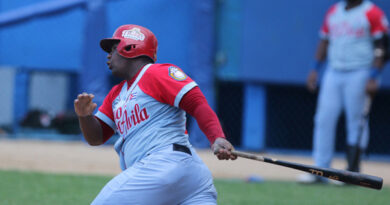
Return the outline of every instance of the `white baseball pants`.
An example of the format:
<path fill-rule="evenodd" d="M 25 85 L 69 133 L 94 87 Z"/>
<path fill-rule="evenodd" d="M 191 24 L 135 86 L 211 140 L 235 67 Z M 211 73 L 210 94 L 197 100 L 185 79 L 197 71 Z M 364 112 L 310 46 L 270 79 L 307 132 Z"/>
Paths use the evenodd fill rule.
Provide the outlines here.
<path fill-rule="evenodd" d="M 347 145 L 355 145 L 358 143 L 362 149 L 367 148 L 369 137 L 367 126 L 358 142 L 359 129 L 359 124 L 361 119 L 365 101 L 367 97 L 365 90 L 366 83 L 370 74 L 370 69 L 358 69 L 351 71 L 340 71 L 330 68 L 328 68 L 325 72 L 323 80 L 321 84 L 315 119 L 313 146 L 313 156 L 316 166 L 325 167 L 330 167 L 335 147 L 335 139 L 337 122 L 342 111 L 344 110 L 346 115 Z"/>
<path fill-rule="evenodd" d="M 213 184 L 212 175 L 206 166 L 201 160 L 193 148 L 190 148 L 192 155 L 179 151 L 173 151 L 173 146 L 170 145 L 149 155 L 124 171 L 112 179 L 101 191 L 92 203 L 92 205 L 131 205 L 135 204 L 140 205 L 155 205 L 198 204 L 204 205 L 208 204 L 212 205 L 216 204 L 217 193 Z"/>

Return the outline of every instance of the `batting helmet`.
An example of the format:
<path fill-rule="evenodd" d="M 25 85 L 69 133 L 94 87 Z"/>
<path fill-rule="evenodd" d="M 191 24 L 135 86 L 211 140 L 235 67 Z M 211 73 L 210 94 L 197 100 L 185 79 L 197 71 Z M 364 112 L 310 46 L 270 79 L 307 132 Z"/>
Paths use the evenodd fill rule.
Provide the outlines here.
<path fill-rule="evenodd" d="M 117 48 L 117 52 L 124 57 L 129 58 L 133 58 L 141 56 L 146 56 L 151 58 L 155 63 L 157 55 L 156 57 L 158 43 L 156 38 L 154 34 L 149 30 L 141 26 L 135 25 L 123 25 L 115 30 L 112 38 L 105 38 L 100 41 L 100 45 L 103 50 L 109 53 L 111 52 L 112 46 L 116 43 L 118 43 Z"/>

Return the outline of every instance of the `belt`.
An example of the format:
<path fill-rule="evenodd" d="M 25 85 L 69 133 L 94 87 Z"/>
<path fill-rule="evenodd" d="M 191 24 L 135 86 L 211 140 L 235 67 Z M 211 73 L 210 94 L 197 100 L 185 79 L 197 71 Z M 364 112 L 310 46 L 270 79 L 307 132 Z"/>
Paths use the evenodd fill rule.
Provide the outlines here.
<path fill-rule="evenodd" d="M 190 155 L 192 155 L 190 149 L 187 147 L 183 145 L 177 144 L 173 144 L 173 149 L 174 151 L 178 151 L 186 153 Z"/>

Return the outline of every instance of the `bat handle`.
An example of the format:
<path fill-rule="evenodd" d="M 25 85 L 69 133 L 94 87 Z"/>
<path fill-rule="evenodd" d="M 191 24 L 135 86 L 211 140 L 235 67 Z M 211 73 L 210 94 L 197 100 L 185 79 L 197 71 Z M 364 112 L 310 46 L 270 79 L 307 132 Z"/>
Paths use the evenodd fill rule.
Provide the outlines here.
<path fill-rule="evenodd" d="M 231 151 L 232 154 L 237 156 L 240 157 L 244 158 L 251 159 L 259 161 L 263 161 L 264 163 L 264 157 L 260 156 L 259 156 L 252 154 L 247 153 L 234 150 Z"/>
<path fill-rule="evenodd" d="M 365 101 L 365 102 L 363 110 L 363 115 L 364 117 L 368 116 L 369 113 L 371 108 L 372 101 L 372 97 L 367 97 Z"/>

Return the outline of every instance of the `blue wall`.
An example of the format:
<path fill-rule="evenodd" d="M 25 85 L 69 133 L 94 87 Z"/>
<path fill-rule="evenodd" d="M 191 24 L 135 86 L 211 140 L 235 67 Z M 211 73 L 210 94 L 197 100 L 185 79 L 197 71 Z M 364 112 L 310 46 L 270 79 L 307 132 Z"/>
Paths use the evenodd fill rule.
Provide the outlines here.
<path fill-rule="evenodd" d="M 82 57 L 86 11 L 82 8 L 78 8 L 57 15 L 53 15 L 47 18 L 43 17 L 35 18 L 20 24 L 4 27 L 0 30 L 0 45 L 5 49 L 0 49 L 0 64 L 19 67 L 26 67 L 52 69 L 62 69 L 79 70 L 82 66 Z M 188 70 L 188 63 L 190 38 L 192 10 L 191 9 L 191 1 L 187 0 L 170 0 L 168 4 L 166 0 L 128 1 L 108 1 L 106 8 L 109 28 L 108 26 L 105 36 L 109 37 L 119 25 L 132 23 L 141 25 L 147 27 L 155 33 L 159 41 L 158 58 L 158 62 L 170 62 L 182 67 L 184 70 Z M 20 8 L 24 6 L 47 1 L 1 1 L 1 8 L 2 12 Z M 90 50 L 90 52 L 104 52 L 101 50 Z"/>
<path fill-rule="evenodd" d="M 29 21 L 14 25 L 0 28 L 0 44 L 3 49 L 0 49 L 0 64 L 9 66 L 51 69 L 78 70 L 81 66 L 81 58 L 83 34 L 84 18 L 85 14 L 81 9 L 77 9 L 65 13 L 48 18 L 35 18 Z"/>
<path fill-rule="evenodd" d="M 219 31 L 216 41 L 219 46 L 218 73 L 220 78 L 232 80 L 303 84 L 308 70 L 312 64 L 314 52 L 318 41 L 318 31 L 326 11 L 336 0 L 299 0 L 292 3 L 288 0 L 261 1 L 255 0 L 224 0 L 220 5 L 217 27 Z M 0 64 L 21 67 L 52 69 L 80 70 L 82 66 L 82 57 L 85 26 L 85 9 L 80 7 L 48 18 L 43 17 L 35 18 L 21 24 L 5 27 L 0 30 L 0 44 L 4 49 L 0 49 Z M 111 35 L 117 26 L 128 23 L 140 24 L 149 28 L 155 33 L 159 40 L 158 62 L 171 62 L 181 67 L 191 75 L 189 67 L 190 49 L 192 36 L 198 32 L 202 32 L 202 28 L 193 28 L 191 24 L 193 16 L 193 1 L 187 0 L 151 0 L 145 1 L 123 0 L 121 1 L 108 1 L 106 8 L 108 21 L 107 36 Z M 3 12 L 29 5 L 56 0 L 3 1 L 0 4 L 0 10 Z M 390 12 L 390 2 L 385 0 L 374 0 L 386 12 Z M 390 71 L 386 68 L 384 78 L 390 80 Z M 390 86 L 390 81 L 382 80 L 386 86 Z M 92 50 L 89 52 L 104 52 L 100 50 Z"/>
<path fill-rule="evenodd" d="M 239 79 L 239 75 L 241 68 L 240 66 L 242 49 L 242 27 L 243 21 L 242 17 L 243 13 L 242 2 L 237 0 L 226 0 L 219 4 L 217 20 L 217 40 L 216 38 L 217 46 L 216 65 L 217 73 L 218 77 L 223 80 L 228 80 L 232 81 Z"/>
<path fill-rule="evenodd" d="M 32 5 L 36 3 L 47 1 L 48 0 L 15 0 L 7 1 L 2 0 L 4 1 L 0 1 L 0 9 L 2 12 L 5 11 L 16 9 L 26 6 Z M 54 1 L 56 0 L 52 0 L 50 1 Z"/>
<path fill-rule="evenodd" d="M 247 0 L 244 2 L 243 29 L 243 40 L 242 69 L 239 75 L 246 80 L 257 80 L 283 83 L 284 82 L 290 82 L 295 83 L 304 81 L 306 77 L 308 69 L 312 64 L 316 43 L 318 39 L 318 32 L 325 12 L 330 6 L 330 1 L 322 1 L 302 0 L 291 3 L 287 0 L 260 1 L 252 0 Z"/>

